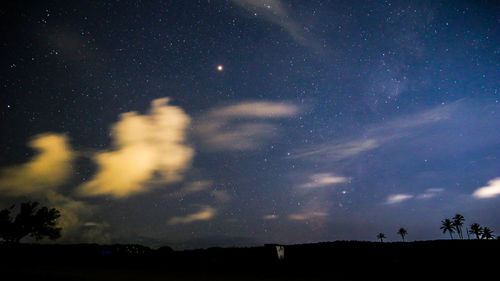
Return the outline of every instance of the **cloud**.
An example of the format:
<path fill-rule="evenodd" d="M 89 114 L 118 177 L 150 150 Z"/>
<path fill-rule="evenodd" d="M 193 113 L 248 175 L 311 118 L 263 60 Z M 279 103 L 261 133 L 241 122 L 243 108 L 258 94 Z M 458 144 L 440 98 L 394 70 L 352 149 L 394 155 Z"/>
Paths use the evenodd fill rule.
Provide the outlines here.
<path fill-rule="evenodd" d="M 397 204 L 412 198 L 415 196 L 408 194 L 394 194 L 387 197 L 386 204 Z"/>
<path fill-rule="evenodd" d="M 473 197 L 481 199 L 488 198 L 492 198 L 497 196 L 500 195 L 500 177 L 489 180 L 487 185 L 479 188 L 474 191 L 473 196 Z"/>
<path fill-rule="evenodd" d="M 0 191 L 9 195 L 26 195 L 39 192 L 44 192 L 46 189 L 55 188 L 63 184 L 70 178 L 72 171 L 72 164 L 75 154 L 71 149 L 68 138 L 64 135 L 60 134 L 49 133 L 35 136 L 29 143 L 29 146 L 38 152 L 31 160 L 24 164 L 3 169 L 0 176 Z"/>
<path fill-rule="evenodd" d="M 294 214 L 289 215 L 289 217 L 287 217 L 291 220 L 298 221 L 310 220 L 311 219 L 324 217 L 328 215 L 326 212 L 312 211 L 311 212 L 307 212 Z"/>
<path fill-rule="evenodd" d="M 215 190 L 211 191 L 211 196 L 217 201 L 221 203 L 225 203 L 231 201 L 232 198 L 226 191 L 222 190 Z"/>
<path fill-rule="evenodd" d="M 318 51 L 322 49 L 321 45 L 313 37 L 309 32 L 309 29 L 292 19 L 288 10 L 285 6 L 282 1 L 278 0 L 232 0 L 232 1 L 246 10 L 256 17 L 261 17 L 266 21 L 279 26 L 285 30 L 292 38 L 294 40 L 301 45 L 312 48 Z"/>
<path fill-rule="evenodd" d="M 274 220 L 279 218 L 279 216 L 275 214 L 271 214 L 267 215 L 264 215 L 263 218 L 265 220 Z"/>
<path fill-rule="evenodd" d="M 219 107 L 212 110 L 200 119 L 196 127 L 196 131 L 200 138 L 211 150 L 222 151 L 226 150 L 233 151 L 238 151 L 251 150 L 256 148 L 264 142 L 278 135 L 279 133 L 279 127 L 269 120 L 294 116 L 299 112 L 299 108 L 293 104 L 273 102 L 242 102 L 237 104 L 223 107 Z"/>
<path fill-rule="evenodd" d="M 51 206 L 55 207 L 61 211 L 61 216 L 58 221 L 58 223 L 65 231 L 76 226 L 81 225 L 81 216 L 90 214 L 91 208 L 87 206 L 84 202 L 78 201 L 53 191 L 48 191 L 45 195 L 46 199 Z"/>
<path fill-rule="evenodd" d="M 205 180 L 203 181 L 196 181 L 187 183 L 187 184 L 180 189 L 174 192 L 168 194 L 165 196 L 171 197 L 175 197 L 177 198 L 187 196 L 187 195 L 199 192 L 205 191 L 212 185 L 212 181 Z"/>
<path fill-rule="evenodd" d="M 322 145 L 313 145 L 308 148 L 298 152 L 294 154 L 291 158 L 318 158 L 327 159 L 330 161 L 338 161 L 353 157 L 362 153 L 376 148 L 380 146 L 380 140 L 374 139 L 356 139 L 348 141 L 343 142 L 326 144 Z"/>
<path fill-rule="evenodd" d="M 322 144 L 310 145 L 307 147 L 297 150 L 291 158 L 302 158 L 317 161 L 327 161 L 334 162 L 351 159 L 363 153 L 376 149 L 393 141 L 401 139 L 413 133 L 418 132 L 417 129 L 421 127 L 440 123 L 451 119 L 453 115 L 460 111 L 461 104 L 463 103 L 459 101 L 448 105 L 435 107 L 427 110 L 393 119 L 385 122 L 371 125 L 366 128 L 362 136 L 355 137 L 332 141 Z"/>
<path fill-rule="evenodd" d="M 317 173 L 319 174 L 314 174 L 309 177 L 309 182 L 299 185 L 300 188 L 315 188 L 329 186 L 340 183 L 344 183 L 348 181 L 348 178 L 344 177 L 337 176 L 333 174 L 329 173 Z"/>
<path fill-rule="evenodd" d="M 228 106 L 217 109 L 213 111 L 213 115 L 220 117 L 239 117 L 271 118 L 287 117 L 295 115 L 298 111 L 297 106 L 291 104 L 274 102 L 243 102 L 235 105 Z"/>
<path fill-rule="evenodd" d="M 168 222 L 168 224 L 172 225 L 179 224 L 186 224 L 198 221 L 203 221 L 212 219 L 216 214 L 216 209 L 212 207 L 208 206 L 202 206 L 201 208 L 198 212 L 184 216 L 179 216 L 171 218 Z"/>
<path fill-rule="evenodd" d="M 115 150 L 96 153 L 94 160 L 98 166 L 98 170 L 95 176 L 88 182 L 80 186 L 80 193 L 85 196 L 104 195 L 109 195 L 116 198 L 121 198 L 150 190 L 152 180 L 164 183 L 172 183 L 182 179 L 182 174 L 190 165 L 194 152 L 192 148 L 185 144 L 186 136 L 186 130 L 190 123 L 190 117 L 179 107 L 168 105 L 169 98 L 153 100 L 149 114 L 141 115 L 135 112 L 122 113 L 120 120 L 112 127 L 112 134 Z"/>
<path fill-rule="evenodd" d="M 434 197 L 438 195 L 444 191 L 444 189 L 440 188 L 431 188 L 429 189 L 428 189 L 423 193 L 416 196 L 417 199 L 429 199 Z"/>

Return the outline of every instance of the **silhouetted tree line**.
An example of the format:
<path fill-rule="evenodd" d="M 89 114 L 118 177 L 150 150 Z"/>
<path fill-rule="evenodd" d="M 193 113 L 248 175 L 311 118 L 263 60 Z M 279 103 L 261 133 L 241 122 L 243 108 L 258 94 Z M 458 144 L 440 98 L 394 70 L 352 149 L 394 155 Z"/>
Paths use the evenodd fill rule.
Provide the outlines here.
<path fill-rule="evenodd" d="M 453 238 L 453 233 L 457 232 L 457 234 L 460 239 L 464 239 L 463 232 L 463 227 L 465 219 L 461 214 L 456 214 L 453 218 L 449 219 L 447 218 L 442 221 L 442 225 L 440 228 L 444 233 L 448 232 L 452 240 Z M 488 227 L 484 227 L 477 223 L 470 224 L 470 229 L 466 228 L 466 233 L 469 240 L 470 238 L 469 234 L 475 235 L 477 239 L 492 239 L 494 238 L 493 234 L 493 230 Z"/>
<path fill-rule="evenodd" d="M 464 239 L 463 232 L 463 228 L 465 219 L 463 215 L 457 214 L 452 218 L 447 218 L 443 220 L 440 228 L 443 232 L 443 234 L 447 232 L 449 233 L 451 239 L 453 240 L 453 233 L 457 232 L 457 234 L 460 239 Z M 469 234 L 475 235 L 476 239 L 494 239 L 493 231 L 488 227 L 484 227 L 477 223 L 470 224 L 470 229 L 466 227 L 465 232 L 469 240 L 470 238 Z M 400 228 L 396 233 L 402 237 L 403 242 L 405 241 L 405 237 L 408 233 L 405 228 Z M 378 233 L 377 238 L 381 242 L 388 237 L 383 233 Z M 500 239 L 499 235 L 496 239 Z"/>

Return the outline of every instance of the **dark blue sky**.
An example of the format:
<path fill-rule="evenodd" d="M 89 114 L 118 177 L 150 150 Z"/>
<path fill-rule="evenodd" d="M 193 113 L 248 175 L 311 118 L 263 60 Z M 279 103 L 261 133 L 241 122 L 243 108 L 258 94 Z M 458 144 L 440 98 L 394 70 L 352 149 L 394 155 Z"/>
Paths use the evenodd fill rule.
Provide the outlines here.
<path fill-rule="evenodd" d="M 499 30 L 498 5 L 493 1 L 345 1 L 217 0 L 213 1 L 136 1 L 15 3 L 1 9 L 0 142 L 0 204 L 4 207 L 31 198 L 62 209 L 63 242 L 136 242 L 151 245 L 169 244 L 176 248 L 344 240 L 376 240 L 376 234 L 384 231 L 390 240 L 398 240 L 397 228 L 406 227 L 409 240 L 446 238 L 439 229 L 441 220 L 461 212 L 469 225 L 475 221 L 500 232 L 500 155 Z"/>

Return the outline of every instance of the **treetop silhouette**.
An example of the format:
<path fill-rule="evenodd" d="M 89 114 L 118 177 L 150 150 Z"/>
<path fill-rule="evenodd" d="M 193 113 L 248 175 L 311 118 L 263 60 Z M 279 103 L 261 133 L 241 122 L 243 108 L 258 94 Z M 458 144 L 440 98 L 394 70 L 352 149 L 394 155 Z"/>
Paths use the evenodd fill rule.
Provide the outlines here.
<path fill-rule="evenodd" d="M 406 229 L 404 228 L 400 228 L 397 233 L 398 234 L 402 237 L 403 242 L 405 241 L 405 237 L 408 233 Z"/>
<path fill-rule="evenodd" d="M 386 238 L 386 237 L 384 233 L 379 233 L 377 236 L 378 240 L 379 238 L 382 243 L 384 241 L 382 240 Z"/>
<path fill-rule="evenodd" d="M 439 228 L 443 230 L 443 234 L 444 233 L 448 232 L 449 233 L 452 240 L 453 240 L 453 236 L 452 234 L 455 230 L 455 226 L 454 226 L 452 221 L 450 219 L 446 219 L 442 221 L 442 226 Z"/>
<path fill-rule="evenodd" d="M 19 243 L 21 239 L 27 236 L 31 236 L 36 240 L 40 240 L 46 237 L 52 240 L 60 239 L 61 233 L 61 228 L 57 227 L 57 220 L 60 216 L 60 211 L 54 208 L 49 208 L 44 206 L 37 209 L 39 202 L 31 202 L 27 202 L 21 203 L 19 212 L 15 217 L 11 217 L 15 204 L 10 207 L 0 210 L 0 238 L 7 242 Z"/>

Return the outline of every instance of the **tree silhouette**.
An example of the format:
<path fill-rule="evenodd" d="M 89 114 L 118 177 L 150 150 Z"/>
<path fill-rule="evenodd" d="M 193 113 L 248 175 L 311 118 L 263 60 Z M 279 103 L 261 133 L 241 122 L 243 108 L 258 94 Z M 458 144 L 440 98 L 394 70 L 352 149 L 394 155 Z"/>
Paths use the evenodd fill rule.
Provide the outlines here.
<path fill-rule="evenodd" d="M 480 237 L 483 233 L 483 228 L 477 223 L 473 223 L 470 227 L 469 233 L 472 234 L 476 235 L 476 239 L 480 239 Z"/>
<path fill-rule="evenodd" d="M 20 210 L 15 218 L 11 218 L 12 211 L 15 206 L 1 210 L 0 211 L 0 238 L 8 242 L 18 243 L 23 238 L 29 235 L 37 240 L 40 240 L 46 237 L 52 240 L 58 239 L 61 235 L 61 228 L 56 227 L 57 225 L 57 220 L 60 216 L 59 210 L 52 208 L 42 207 L 37 210 L 39 203 L 37 202 L 25 202 L 20 204 Z"/>
<path fill-rule="evenodd" d="M 379 233 L 377 236 L 378 240 L 379 238 L 382 243 L 384 241 L 382 240 L 386 238 L 386 237 L 384 233 Z"/>
<path fill-rule="evenodd" d="M 482 234 L 481 239 L 492 239 L 493 237 L 493 232 L 490 228 L 486 227 L 485 226 L 482 230 Z"/>
<path fill-rule="evenodd" d="M 453 225 L 455 228 L 459 237 L 462 239 L 463 239 L 462 231 L 462 227 L 464 223 L 465 219 L 463 215 L 459 214 L 456 214 L 452 219 L 453 221 Z"/>
<path fill-rule="evenodd" d="M 404 228 L 400 228 L 397 233 L 398 234 L 402 237 L 403 242 L 405 241 L 405 237 L 407 234 L 408 233 L 406 229 Z"/>
<path fill-rule="evenodd" d="M 439 228 L 443 230 L 443 234 L 444 233 L 448 232 L 449 233 L 452 240 L 453 240 L 453 238 L 452 233 L 454 232 L 454 228 L 453 223 L 450 219 L 446 219 L 442 221 L 442 226 Z"/>

